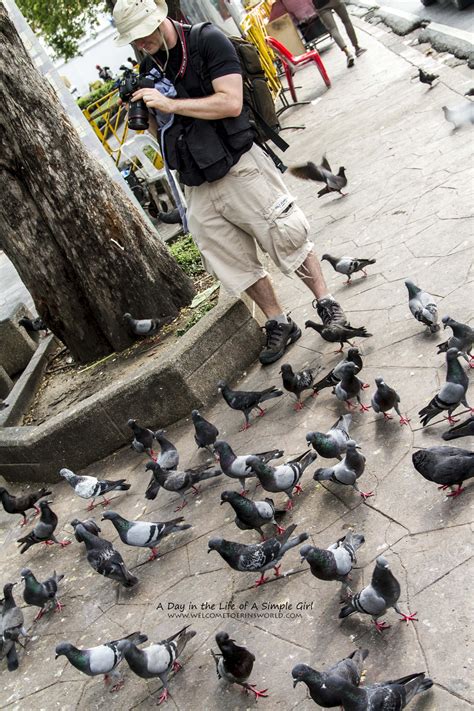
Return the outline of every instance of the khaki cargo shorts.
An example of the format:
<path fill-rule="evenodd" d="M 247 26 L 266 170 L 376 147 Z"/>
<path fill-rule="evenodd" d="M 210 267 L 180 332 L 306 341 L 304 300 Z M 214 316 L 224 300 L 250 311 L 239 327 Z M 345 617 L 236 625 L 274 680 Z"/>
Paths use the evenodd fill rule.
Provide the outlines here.
<path fill-rule="evenodd" d="M 201 253 L 204 269 L 218 279 L 227 291 L 237 296 L 267 274 L 258 257 L 257 244 L 284 274 L 289 274 L 298 269 L 314 246 L 308 238 L 309 226 L 308 221 L 287 190 L 280 173 L 263 150 L 254 145 L 222 179 L 194 187 L 186 186 L 185 193 L 188 206 L 187 217 L 190 231 Z"/>

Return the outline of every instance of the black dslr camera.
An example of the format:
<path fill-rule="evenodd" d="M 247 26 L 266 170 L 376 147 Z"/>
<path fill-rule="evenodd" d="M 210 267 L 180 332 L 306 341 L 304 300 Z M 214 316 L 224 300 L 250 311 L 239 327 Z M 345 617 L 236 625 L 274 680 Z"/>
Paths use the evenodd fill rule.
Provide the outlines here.
<path fill-rule="evenodd" d="M 123 102 L 129 102 L 128 121 L 128 127 L 133 130 L 147 130 L 149 123 L 148 110 L 145 103 L 142 99 L 134 102 L 130 102 L 132 95 L 136 91 L 141 88 L 154 88 L 154 79 L 145 76 L 136 74 L 131 68 L 121 67 L 124 71 L 118 87 L 120 97 Z"/>

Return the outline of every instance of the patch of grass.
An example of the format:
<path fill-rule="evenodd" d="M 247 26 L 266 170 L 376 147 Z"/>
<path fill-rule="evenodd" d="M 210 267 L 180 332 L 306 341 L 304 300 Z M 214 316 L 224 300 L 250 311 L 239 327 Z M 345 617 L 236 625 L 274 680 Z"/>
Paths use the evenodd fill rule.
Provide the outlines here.
<path fill-rule="evenodd" d="M 186 274 L 191 277 L 203 272 L 203 268 L 199 251 L 191 235 L 186 235 L 170 245 L 169 249 L 172 255 Z"/>
<path fill-rule="evenodd" d="M 193 326 L 207 313 L 215 306 L 216 301 L 209 301 L 194 310 L 190 318 L 186 321 L 182 327 L 176 331 L 176 336 L 182 336 Z"/>

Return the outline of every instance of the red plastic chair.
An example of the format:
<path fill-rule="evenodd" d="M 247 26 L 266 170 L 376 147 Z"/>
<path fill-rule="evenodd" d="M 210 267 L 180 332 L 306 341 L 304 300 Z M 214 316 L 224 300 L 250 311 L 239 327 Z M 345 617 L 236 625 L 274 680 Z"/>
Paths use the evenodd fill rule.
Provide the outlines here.
<path fill-rule="evenodd" d="M 327 73 L 325 67 L 317 50 L 313 49 L 299 56 L 295 56 L 278 40 L 270 36 L 265 37 L 267 43 L 277 55 L 282 63 L 292 99 L 297 103 L 297 98 L 295 88 L 293 81 L 293 74 L 304 66 L 313 63 L 316 65 L 322 77 L 325 84 L 328 88 L 332 85 Z"/>

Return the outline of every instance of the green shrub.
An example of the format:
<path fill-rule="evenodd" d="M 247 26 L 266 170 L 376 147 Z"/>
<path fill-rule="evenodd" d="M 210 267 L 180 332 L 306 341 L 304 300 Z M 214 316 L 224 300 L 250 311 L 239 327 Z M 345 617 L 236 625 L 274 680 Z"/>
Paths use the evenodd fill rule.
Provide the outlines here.
<path fill-rule="evenodd" d="M 169 249 L 172 255 L 186 274 L 189 276 L 193 276 L 202 272 L 203 270 L 201 259 L 199 251 L 192 238 L 191 235 L 186 235 L 170 245 Z"/>
<path fill-rule="evenodd" d="M 96 90 L 90 93 L 85 96 L 81 97 L 77 100 L 78 107 L 82 110 L 88 106 L 112 91 L 115 80 L 111 80 L 106 82 L 105 82 Z"/>
<path fill-rule="evenodd" d="M 215 306 L 216 302 L 207 302 L 202 305 L 196 309 L 192 315 L 184 324 L 181 328 L 176 331 L 176 334 L 178 337 L 183 335 L 193 326 L 208 312 Z"/>

